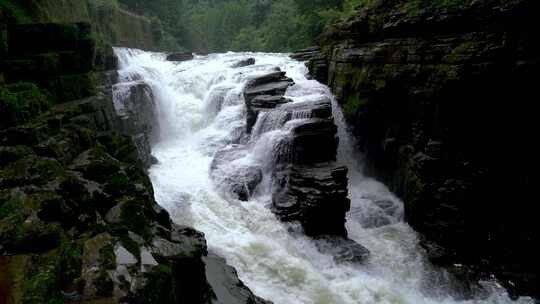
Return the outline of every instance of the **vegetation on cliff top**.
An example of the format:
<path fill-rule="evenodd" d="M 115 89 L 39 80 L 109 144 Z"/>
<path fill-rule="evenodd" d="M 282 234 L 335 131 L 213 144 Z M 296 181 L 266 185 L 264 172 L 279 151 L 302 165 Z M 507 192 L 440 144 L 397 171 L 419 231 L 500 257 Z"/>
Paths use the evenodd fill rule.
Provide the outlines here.
<path fill-rule="evenodd" d="M 277 52 L 290 51 L 312 45 L 319 34 L 330 24 L 350 15 L 354 8 L 367 0 L 282 0 L 278 1 L 260 0 L 218 0 L 214 1 L 200 0 L 165 0 L 154 2 L 139 0 L 118 0 L 121 6 L 131 11 L 151 17 L 162 25 L 164 29 L 166 44 L 170 47 L 178 45 L 187 50 L 216 52 L 227 51 L 273 51 Z"/>

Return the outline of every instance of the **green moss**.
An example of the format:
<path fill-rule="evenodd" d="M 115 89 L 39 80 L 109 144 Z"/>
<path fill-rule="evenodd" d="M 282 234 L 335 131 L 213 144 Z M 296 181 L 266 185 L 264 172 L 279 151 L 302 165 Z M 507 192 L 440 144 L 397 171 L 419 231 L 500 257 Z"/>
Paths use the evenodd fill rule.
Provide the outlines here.
<path fill-rule="evenodd" d="M 99 260 L 99 264 L 103 266 L 104 269 L 108 269 L 111 270 L 116 268 L 116 263 L 114 249 L 114 245 L 110 243 L 105 246 L 99 250 L 100 255 Z"/>
<path fill-rule="evenodd" d="M 69 283 L 80 277 L 81 273 L 82 265 L 82 247 L 80 244 L 70 240 L 63 240 L 61 243 L 59 252 L 60 256 L 59 263 L 62 270 L 62 283 L 65 284 Z"/>
<path fill-rule="evenodd" d="M 109 177 L 105 186 L 104 190 L 108 193 L 114 196 L 129 195 L 134 191 L 134 187 L 128 176 L 123 173 L 124 172 L 119 172 Z"/>
<path fill-rule="evenodd" d="M 50 107 L 50 103 L 48 93 L 40 89 L 34 83 L 16 83 L 14 84 L 0 86 L 0 126 L 9 126 L 26 122 L 45 111 Z"/>
<path fill-rule="evenodd" d="M 34 266 L 34 273 L 31 273 L 24 284 L 22 303 L 25 304 L 60 304 L 64 303 L 63 298 L 60 292 L 60 281 L 59 279 L 61 270 L 55 258 L 45 257 L 39 257 L 33 261 L 38 266 Z"/>
<path fill-rule="evenodd" d="M 374 85 L 376 90 L 380 90 L 385 88 L 386 86 L 386 81 L 383 79 L 378 79 L 374 81 Z"/>
<path fill-rule="evenodd" d="M 10 200 L 3 202 L 1 206 L 0 204 L 0 220 L 5 218 L 9 216 L 15 212 L 19 208 L 19 204 L 17 202 Z"/>
<path fill-rule="evenodd" d="M 132 254 L 139 260 L 140 260 L 141 253 L 139 244 L 132 239 L 127 235 L 125 235 L 120 238 L 120 242 L 122 246 L 126 249 Z"/>
<path fill-rule="evenodd" d="M 345 118 L 351 120 L 357 117 L 361 110 L 362 106 L 366 104 L 366 100 L 360 97 L 359 93 L 355 93 L 355 94 L 347 99 L 345 104 L 343 107 Z"/>
<path fill-rule="evenodd" d="M 33 256 L 31 263 L 28 268 L 24 285 L 22 303 L 35 304 L 59 304 L 64 302 L 61 292 L 63 286 L 70 285 L 81 275 L 82 259 L 82 247 L 77 243 L 71 240 L 63 239 L 58 249 L 41 256 Z"/>
<path fill-rule="evenodd" d="M 122 208 L 120 217 L 122 222 L 129 230 L 134 232 L 140 235 L 145 239 L 149 239 L 151 235 L 150 224 L 148 219 L 145 213 L 145 209 L 147 202 L 133 199 L 128 201 L 124 204 Z"/>
<path fill-rule="evenodd" d="M 14 20 L 17 23 L 31 23 L 34 19 L 29 10 L 26 6 L 22 5 L 21 1 L 15 0 L 5 0 L 0 3 L 0 8 L 2 8 L 9 17 L 9 18 Z"/>
<path fill-rule="evenodd" d="M 59 97 L 62 102 L 65 102 L 73 100 L 81 99 L 85 97 L 91 96 L 96 94 L 96 89 L 95 78 L 93 73 L 86 73 L 82 74 L 63 75 L 59 77 L 59 88 L 58 86 Z"/>
<path fill-rule="evenodd" d="M 145 274 L 147 282 L 143 289 L 139 291 L 138 297 L 142 300 L 144 304 L 172 303 L 176 302 L 175 298 L 173 272 L 171 267 L 166 265 L 159 265 L 154 267 L 151 271 Z"/>

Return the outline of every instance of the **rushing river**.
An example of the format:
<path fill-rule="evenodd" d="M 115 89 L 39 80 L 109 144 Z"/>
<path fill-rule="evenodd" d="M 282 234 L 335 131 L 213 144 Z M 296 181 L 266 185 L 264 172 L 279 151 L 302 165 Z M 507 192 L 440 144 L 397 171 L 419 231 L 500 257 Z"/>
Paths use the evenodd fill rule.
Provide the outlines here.
<path fill-rule="evenodd" d="M 240 132 L 246 125 L 243 89 L 249 79 L 269 73 L 277 66 L 296 82 L 285 95 L 295 102 L 308 102 L 324 96 L 332 97 L 327 87 L 306 77 L 308 71 L 303 63 L 292 60 L 286 54 L 243 53 L 212 54 L 181 63 L 165 61 L 165 55 L 126 49 L 115 49 L 120 61 L 120 76 L 123 83 L 142 79 L 152 88 L 157 109 L 159 125 L 159 141 L 153 148 L 153 154 L 160 162 L 149 169 L 157 202 L 169 211 L 175 222 L 192 226 L 205 233 L 209 249 L 226 258 L 227 262 L 236 268 L 241 279 L 256 294 L 277 304 L 406 303 L 412 304 L 431 303 L 512 303 L 505 291 L 494 282 L 483 282 L 487 292 L 476 300 L 460 301 L 445 273 L 434 269 L 427 261 L 419 245 L 415 231 L 403 221 L 403 205 L 383 184 L 363 177 L 360 163 L 354 152 L 352 140 L 347 133 L 340 110 L 334 105 L 333 112 L 340 139 L 338 160 L 349 167 L 349 196 L 351 200 L 351 210 L 348 214 L 346 227 L 351 238 L 371 250 L 371 256 L 365 265 L 336 264 L 331 256 L 320 253 L 308 238 L 293 236 L 288 232 L 288 225 L 277 220 L 269 208 L 271 194 L 268 173 L 249 201 L 243 202 L 232 199 L 223 193 L 222 189 L 230 177 L 226 174 L 250 165 L 260 165 L 268 171 L 277 138 L 287 135 L 287 126 L 278 126 L 254 135 L 246 142 L 247 152 L 241 159 L 230 163 L 220 174 L 210 174 L 210 167 L 215 153 L 238 139 Z M 248 57 L 256 58 L 256 65 L 232 69 L 233 64 Z M 385 212 L 377 205 L 376 201 L 384 201 L 391 204 L 392 213 Z M 377 228 L 364 228 L 374 221 L 381 221 L 386 224 Z M 516 303 L 533 303 L 528 299 L 520 299 Z"/>

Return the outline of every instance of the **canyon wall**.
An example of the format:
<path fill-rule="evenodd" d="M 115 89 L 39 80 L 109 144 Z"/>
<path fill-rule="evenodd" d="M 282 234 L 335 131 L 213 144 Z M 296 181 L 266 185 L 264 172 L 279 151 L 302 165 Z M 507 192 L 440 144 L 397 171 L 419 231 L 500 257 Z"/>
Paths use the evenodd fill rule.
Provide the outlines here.
<path fill-rule="evenodd" d="M 157 50 L 161 36 L 161 29 L 147 18 L 133 14 L 110 3 L 97 1 L 83 0 L 60 0 L 20 1 L 6 0 L 0 6 L 1 24 L 61 23 L 78 23 L 83 22 L 92 24 L 98 43 L 105 44 L 149 50 Z"/>
<path fill-rule="evenodd" d="M 463 279 L 476 279 L 494 274 L 513 293 L 539 296 L 537 235 L 536 230 L 531 166 L 535 163 L 533 102 L 539 98 L 535 86 L 540 50 L 538 39 L 540 27 L 537 14 L 540 4 L 535 0 L 427 1 L 382 0 L 370 2 L 358 8 L 356 14 L 348 20 L 332 27 L 320 37 L 319 46 L 296 53 L 292 57 L 306 61 L 313 76 L 331 87 L 357 140 L 357 147 L 363 154 L 366 173 L 384 182 L 404 200 L 408 222 L 423 235 L 423 244 L 433 262 L 448 268 Z"/>
<path fill-rule="evenodd" d="M 0 27 L 0 303 L 60 303 L 69 302 L 104 303 L 269 303 L 257 297 L 239 280 L 235 271 L 222 258 L 207 252 L 205 236 L 194 229 L 173 223 L 167 212 L 156 203 L 151 182 L 144 170 L 151 164 L 150 146 L 154 121 L 152 96 L 143 85 L 133 87 L 125 102 L 125 111 L 118 113 L 114 106 L 112 86 L 118 82 L 117 61 L 110 46 L 113 40 L 105 39 L 95 23 L 80 22 L 74 23 L 19 23 L 10 18 L 8 23 Z M 145 47 L 144 40 L 129 40 L 125 45 Z M 125 19 L 127 29 L 132 19 Z"/>

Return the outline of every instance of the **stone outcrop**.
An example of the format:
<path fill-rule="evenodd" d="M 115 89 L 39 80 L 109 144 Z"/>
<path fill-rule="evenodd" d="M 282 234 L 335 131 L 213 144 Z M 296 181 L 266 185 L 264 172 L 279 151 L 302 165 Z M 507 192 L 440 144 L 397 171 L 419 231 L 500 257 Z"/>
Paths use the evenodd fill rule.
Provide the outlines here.
<path fill-rule="evenodd" d="M 180 53 L 172 53 L 167 55 L 166 60 L 170 61 L 174 61 L 179 62 L 190 60 L 194 58 L 194 57 L 193 53 L 187 52 L 184 52 Z"/>
<path fill-rule="evenodd" d="M 372 2 L 361 7 L 353 17 L 323 34 L 320 39 L 320 52 L 313 48 L 294 56 L 299 59 L 306 59 L 312 75 L 332 88 L 357 139 L 359 149 L 365 156 L 367 173 L 384 182 L 404 200 L 407 221 L 424 236 L 424 245 L 434 263 L 454 269 L 456 264 L 468 265 L 475 280 L 493 273 L 514 294 L 540 295 L 538 275 L 538 235 L 534 226 L 535 219 L 530 166 L 535 159 L 529 144 L 534 135 L 531 99 L 538 95 L 533 82 L 539 61 L 538 24 L 536 13 L 540 4 L 533 0 L 435 1 L 431 2 L 387 0 Z"/>
<path fill-rule="evenodd" d="M 272 210 L 280 220 L 287 222 L 298 222 L 306 235 L 314 238 L 319 249 L 323 252 L 332 254 L 337 262 L 363 262 L 369 254 L 368 250 L 353 241 L 346 238 L 345 216 L 350 207 L 350 202 L 347 197 L 347 167 L 341 165 L 336 162 L 336 157 L 338 140 L 336 136 L 337 128 L 333 121 L 331 103 L 327 98 L 311 101 L 294 103 L 283 97 L 285 90 L 294 83 L 282 71 L 276 71 L 249 81 L 244 93 L 247 111 L 247 130 L 254 136 L 258 136 L 265 132 L 285 126 L 290 130 L 290 136 L 283 138 L 274 151 Z"/>
<path fill-rule="evenodd" d="M 255 58 L 248 58 L 239 61 L 232 65 L 231 67 L 236 68 L 244 67 L 252 65 L 254 65 L 256 61 Z"/>
<path fill-rule="evenodd" d="M 244 91 L 244 98 L 246 103 L 247 115 L 247 132 L 250 133 L 257 120 L 258 115 L 260 111 L 270 110 L 276 107 L 277 105 L 289 102 L 291 101 L 283 97 L 288 87 L 294 84 L 293 80 L 285 76 L 285 72 L 280 71 L 276 71 L 256 78 L 249 82 Z"/>

